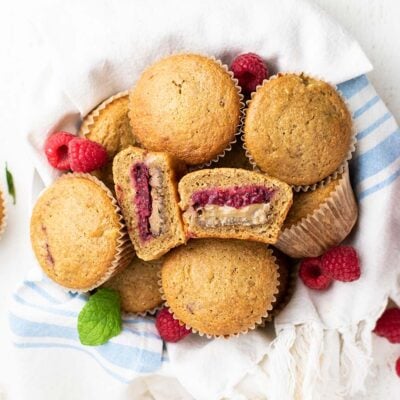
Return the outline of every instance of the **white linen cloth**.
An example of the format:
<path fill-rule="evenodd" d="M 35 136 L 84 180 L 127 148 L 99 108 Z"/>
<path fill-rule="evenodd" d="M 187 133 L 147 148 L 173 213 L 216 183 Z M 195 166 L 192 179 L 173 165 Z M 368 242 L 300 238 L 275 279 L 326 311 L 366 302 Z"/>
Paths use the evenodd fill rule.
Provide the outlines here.
<path fill-rule="evenodd" d="M 93 360 L 81 351 L 89 351 L 78 343 L 75 336 L 65 338 L 67 330 L 51 331 L 45 324 L 56 324 L 53 305 L 43 302 L 50 291 L 64 312 L 72 311 L 37 268 L 15 292 L 26 304 L 13 300 L 10 311 L 10 324 L 16 345 L 24 349 L 15 350 L 21 377 L 21 398 L 46 399 L 112 398 L 117 399 L 190 399 L 249 398 L 292 399 L 297 391 L 305 399 L 340 399 L 362 389 L 369 367 L 371 330 L 389 295 L 399 302 L 398 279 L 398 245 L 395 239 L 399 229 L 399 212 L 394 203 L 399 191 L 400 139 L 396 123 L 364 76 L 351 80 L 369 71 L 371 66 L 358 44 L 322 11 L 302 0 L 226 0 L 180 1 L 174 0 L 61 2 L 35 1 L 29 16 L 37 28 L 44 47 L 44 68 L 32 79 L 31 100 L 22 118 L 36 168 L 47 186 L 56 176 L 43 155 L 43 142 L 49 133 L 60 128 L 76 132 L 81 117 L 105 98 L 131 86 L 145 67 L 164 55 L 181 51 L 201 52 L 229 62 L 239 53 L 253 51 L 264 57 L 276 71 L 304 71 L 338 84 L 353 111 L 358 131 L 359 145 L 352 164 L 352 172 L 360 202 L 360 222 L 351 243 L 359 249 L 363 273 L 359 281 L 349 284 L 336 283 L 327 293 L 314 293 L 299 284 L 291 302 L 275 322 L 277 339 L 271 330 L 258 330 L 231 340 L 208 340 L 192 336 L 177 344 L 168 345 L 168 354 L 162 359 L 159 350 L 160 370 L 152 363 L 147 375 L 132 367 L 133 360 L 149 361 L 143 355 L 129 358 L 122 371 L 117 352 L 91 349 Z M 127 346 L 140 346 L 147 351 L 153 344 L 132 342 L 126 338 L 130 327 L 124 323 L 124 332 L 120 339 Z M 70 315 L 63 325 L 72 328 L 74 315 Z M 138 321 L 153 333 L 151 323 Z M 139 327 L 136 336 L 143 337 L 144 330 Z M 155 335 L 153 351 L 157 355 L 157 339 Z M 68 349 L 65 345 L 67 339 L 75 342 Z M 32 304 L 39 305 L 41 310 L 34 310 Z M 121 376 L 131 384 L 121 382 Z"/>

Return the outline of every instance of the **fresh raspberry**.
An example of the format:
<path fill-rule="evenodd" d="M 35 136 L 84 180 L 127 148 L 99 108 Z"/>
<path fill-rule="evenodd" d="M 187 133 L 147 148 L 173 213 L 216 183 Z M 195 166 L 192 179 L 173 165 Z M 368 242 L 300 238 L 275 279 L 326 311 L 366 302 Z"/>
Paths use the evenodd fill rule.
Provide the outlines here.
<path fill-rule="evenodd" d="M 90 172 L 103 166 L 104 166 L 107 161 L 107 152 L 103 146 L 95 142 L 82 138 L 75 138 L 70 141 L 68 147 L 69 151 L 70 165 L 72 171 L 77 172 Z"/>
<path fill-rule="evenodd" d="M 388 308 L 377 321 L 374 331 L 374 333 L 387 339 L 392 343 L 400 343 L 400 308 Z"/>
<path fill-rule="evenodd" d="M 268 79 L 269 74 L 267 65 L 264 62 L 261 57 L 256 54 L 252 53 L 248 53 L 237 56 L 233 61 L 231 65 L 231 69 L 234 74 L 235 78 L 237 78 L 242 89 L 245 95 L 250 95 L 250 93 L 256 90 L 256 87 L 262 83 L 264 79 Z"/>
<path fill-rule="evenodd" d="M 299 276 L 303 282 L 306 286 L 312 289 L 319 290 L 324 290 L 328 288 L 332 283 L 332 279 L 327 276 L 323 274 L 320 258 L 306 258 L 301 262 L 299 270 Z"/>
<path fill-rule="evenodd" d="M 361 274 L 358 256 L 354 248 L 349 246 L 340 246 L 328 250 L 322 257 L 322 267 L 325 275 L 329 275 L 332 279 L 345 282 L 350 282 L 359 279 Z"/>
<path fill-rule="evenodd" d="M 63 171 L 70 170 L 70 161 L 68 155 L 68 145 L 75 136 L 71 134 L 66 132 L 61 131 L 53 134 L 46 140 L 45 145 L 45 153 L 50 164 L 55 168 Z"/>
<path fill-rule="evenodd" d="M 181 325 L 178 320 L 175 320 L 169 310 L 169 309 L 165 307 L 159 311 L 156 318 L 156 326 L 161 337 L 164 341 L 171 342 L 177 342 L 187 336 L 192 331 Z"/>
<path fill-rule="evenodd" d="M 399 357 L 396 362 L 395 369 L 398 376 L 400 377 L 400 357 Z"/>

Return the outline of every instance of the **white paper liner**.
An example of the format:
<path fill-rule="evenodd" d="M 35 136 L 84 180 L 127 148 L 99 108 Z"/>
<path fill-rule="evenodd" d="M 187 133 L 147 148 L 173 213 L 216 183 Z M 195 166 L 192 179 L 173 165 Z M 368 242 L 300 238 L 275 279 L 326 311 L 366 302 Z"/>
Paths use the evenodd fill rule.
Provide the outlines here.
<path fill-rule="evenodd" d="M 277 263 L 276 257 L 273 255 L 272 250 L 268 248 L 267 250 L 277 268 L 277 279 L 278 283 L 272 295 L 271 303 L 268 306 L 264 314 L 257 319 L 253 324 L 243 331 L 232 334 L 224 335 L 211 335 L 200 331 L 193 328 L 189 325 L 184 323 L 177 318 L 174 313 L 167 301 L 162 287 L 162 283 L 161 270 L 159 273 L 159 278 L 160 278 L 158 282 L 161 295 L 164 302 L 164 306 L 168 308 L 174 319 L 178 321 L 181 326 L 185 326 L 186 329 L 191 330 L 191 332 L 197 334 L 202 337 L 204 336 L 209 339 L 219 338 L 223 338 L 228 339 L 228 338 L 237 337 L 241 335 L 246 334 L 250 331 L 263 326 L 264 322 L 268 317 L 270 313 L 273 309 L 273 307 L 276 302 L 276 296 L 279 292 L 279 267 Z"/>
<path fill-rule="evenodd" d="M 120 236 L 117 241 L 117 247 L 115 257 L 110 266 L 110 267 L 96 283 L 85 288 L 78 289 L 64 286 L 55 281 L 50 276 L 49 278 L 59 287 L 69 292 L 76 293 L 86 293 L 102 285 L 106 281 L 126 267 L 132 259 L 134 252 L 120 209 L 116 201 L 111 192 L 104 183 L 95 177 L 87 173 L 68 173 L 61 176 L 59 179 L 72 179 L 78 177 L 90 180 L 100 186 L 106 193 L 110 199 L 114 207 L 119 219 L 120 232 Z M 43 193 L 47 190 L 45 189 L 42 193 Z"/>
<path fill-rule="evenodd" d="M 282 76 L 287 75 L 295 75 L 299 76 L 302 75 L 312 79 L 320 80 L 330 85 L 338 94 L 344 102 L 351 117 L 351 137 L 349 150 L 344 160 L 334 172 L 326 177 L 322 180 L 311 185 L 291 185 L 293 190 L 297 192 L 302 191 L 311 191 L 330 182 L 343 172 L 348 162 L 351 160 L 356 147 L 357 140 L 356 136 L 357 132 L 355 126 L 352 113 L 351 114 L 349 103 L 337 86 L 330 82 L 318 76 L 302 72 L 291 72 L 289 71 L 276 74 L 263 81 L 262 84 L 257 86 L 255 91 L 251 93 L 251 97 L 246 103 L 246 109 L 245 116 L 252 100 L 258 89 L 271 80 L 277 79 Z M 251 165 L 253 166 L 254 170 L 268 174 L 258 167 L 247 148 L 245 142 L 244 133 L 242 136 L 243 147 Z M 241 128 L 244 130 L 244 121 Z"/>
<path fill-rule="evenodd" d="M 343 174 L 337 185 L 326 200 L 315 211 L 292 226 L 283 230 L 280 235 L 278 241 L 275 245 L 279 250 L 293 258 L 317 257 L 324 253 L 330 247 L 340 244 L 349 234 L 356 222 L 358 215 L 358 209 L 356 200 L 351 185 L 349 176 L 348 165 L 346 164 Z"/>
<path fill-rule="evenodd" d="M 198 165 L 188 166 L 188 172 L 208 167 L 212 164 L 216 163 L 220 158 L 224 157 L 226 152 L 232 151 L 232 145 L 236 143 L 238 137 L 241 133 L 244 121 L 245 115 L 245 111 L 244 95 L 242 94 L 242 90 L 237 79 L 234 76 L 233 72 L 229 70 L 229 67 L 220 60 L 212 56 L 202 54 L 198 54 L 209 59 L 218 64 L 231 78 L 234 83 L 239 96 L 240 102 L 240 115 L 239 120 L 234 137 L 225 149 L 219 154 L 207 162 Z M 153 64 L 174 55 L 195 54 L 193 53 L 172 53 L 156 61 Z M 128 111 L 129 120 L 131 121 L 130 107 Z M 135 140 L 140 144 L 140 142 L 135 136 Z"/>
<path fill-rule="evenodd" d="M 0 240 L 6 228 L 7 224 L 7 217 L 8 219 L 6 204 L 2 190 L 0 188 Z"/>
<path fill-rule="evenodd" d="M 116 94 L 110 97 L 105 100 L 88 114 L 84 118 L 80 127 L 78 134 L 78 136 L 85 137 L 90 133 L 92 127 L 100 115 L 103 110 L 104 110 L 111 104 L 116 100 L 129 95 L 129 91 L 124 91 Z"/>

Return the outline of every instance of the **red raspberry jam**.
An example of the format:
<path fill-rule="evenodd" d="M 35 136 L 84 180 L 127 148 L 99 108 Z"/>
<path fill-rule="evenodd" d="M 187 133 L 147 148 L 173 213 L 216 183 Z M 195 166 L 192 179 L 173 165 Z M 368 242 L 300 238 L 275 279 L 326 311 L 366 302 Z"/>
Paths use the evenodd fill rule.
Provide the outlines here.
<path fill-rule="evenodd" d="M 237 186 L 230 188 L 216 188 L 201 190 L 192 194 L 192 204 L 195 209 L 201 208 L 207 205 L 230 206 L 238 209 L 250 205 L 268 203 L 274 194 L 274 190 L 263 186 L 251 185 L 239 187 Z"/>
<path fill-rule="evenodd" d="M 149 182 L 150 180 L 150 176 L 148 168 L 144 163 L 139 162 L 132 165 L 131 170 L 131 181 L 136 191 L 135 202 L 136 211 L 138 215 L 138 223 L 139 235 L 142 240 L 145 241 L 153 237 L 150 228 L 149 217 L 151 216 L 152 208 L 151 190 Z"/>

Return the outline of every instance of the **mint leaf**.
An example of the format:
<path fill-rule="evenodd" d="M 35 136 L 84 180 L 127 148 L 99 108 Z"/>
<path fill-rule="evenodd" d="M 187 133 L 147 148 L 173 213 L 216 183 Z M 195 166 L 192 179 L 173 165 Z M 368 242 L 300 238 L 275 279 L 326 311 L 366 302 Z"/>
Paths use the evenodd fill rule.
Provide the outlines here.
<path fill-rule="evenodd" d="M 5 166 L 6 178 L 8 190 L 9 195 L 12 196 L 14 206 L 16 203 L 16 194 L 13 177 L 11 173 L 8 169 L 7 162 Z"/>
<path fill-rule="evenodd" d="M 95 294 L 91 296 L 79 314 L 78 319 L 78 330 L 80 342 L 85 345 L 94 346 L 103 344 L 113 337 L 120 333 L 122 324 L 120 305 L 120 296 L 118 292 L 112 289 L 103 288 L 98 290 Z"/>

